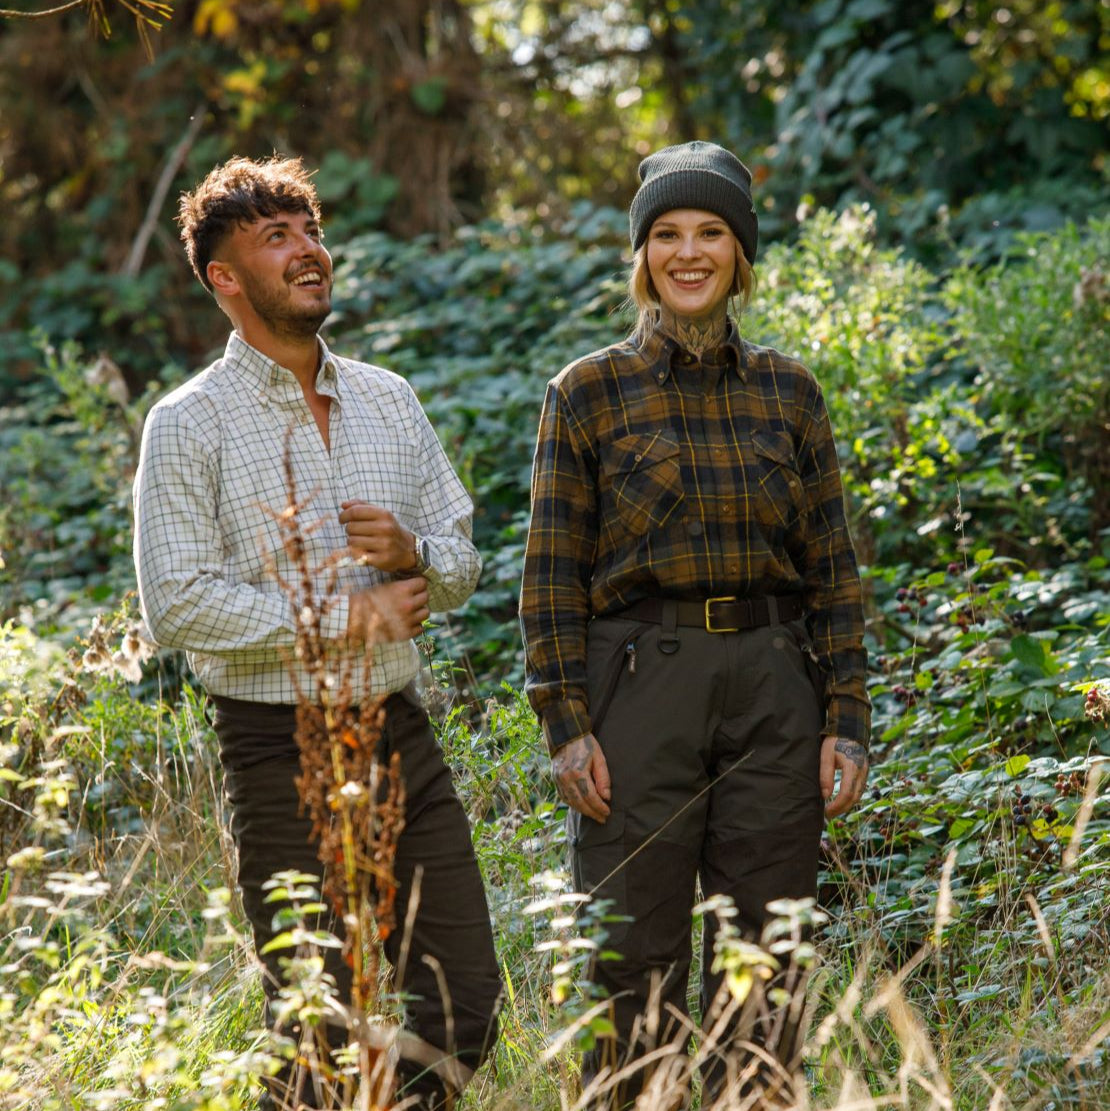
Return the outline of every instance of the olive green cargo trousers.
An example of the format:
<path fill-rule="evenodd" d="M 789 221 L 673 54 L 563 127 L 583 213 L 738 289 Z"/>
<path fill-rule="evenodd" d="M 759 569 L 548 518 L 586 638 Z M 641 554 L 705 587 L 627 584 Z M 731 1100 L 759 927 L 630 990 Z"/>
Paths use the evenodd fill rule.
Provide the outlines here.
<path fill-rule="evenodd" d="M 583 1085 L 624 1068 L 676 1035 L 685 1014 L 692 953 L 691 914 L 699 881 L 703 897 L 725 894 L 735 902 L 742 931 L 758 940 L 770 900 L 815 896 L 823 809 L 819 780 L 820 732 L 825 717 L 804 620 L 726 633 L 616 618 L 594 619 L 588 631 L 589 696 L 595 735 L 605 755 L 612 781 L 611 815 L 603 825 L 572 811 L 567 822 L 575 889 L 609 901 L 611 913 L 628 919 L 609 926 L 606 947 L 622 955 L 620 960 L 595 962 L 592 976 L 609 994 L 617 1035 L 583 1056 Z M 720 989 L 722 976 L 711 971 L 715 928 L 706 921 L 701 996 L 703 1016 Z M 592 1104 L 598 1107 L 629 1107 L 647 1077 L 634 1067 L 624 1081 Z M 723 1084 L 730 1049 L 727 1035 L 718 1042 L 721 1053 L 701 1071 L 707 1098 Z M 650 996 L 657 1014 L 646 1020 Z"/>

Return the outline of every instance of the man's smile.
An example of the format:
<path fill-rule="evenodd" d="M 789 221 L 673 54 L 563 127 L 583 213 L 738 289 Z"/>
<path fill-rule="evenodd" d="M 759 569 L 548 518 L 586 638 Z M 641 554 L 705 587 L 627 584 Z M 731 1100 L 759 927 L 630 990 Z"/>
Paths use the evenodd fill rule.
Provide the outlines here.
<path fill-rule="evenodd" d="M 316 285 L 323 283 L 323 276 L 319 269 L 314 268 L 303 272 L 291 280 L 291 284 L 298 286 Z"/>

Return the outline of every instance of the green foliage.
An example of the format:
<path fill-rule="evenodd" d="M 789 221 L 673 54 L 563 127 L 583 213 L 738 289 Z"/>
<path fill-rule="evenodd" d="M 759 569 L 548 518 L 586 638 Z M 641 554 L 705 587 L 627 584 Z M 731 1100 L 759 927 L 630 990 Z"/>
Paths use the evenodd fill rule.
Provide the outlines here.
<path fill-rule="evenodd" d="M 416 17 L 425 69 L 402 76 L 375 51 L 392 39 L 351 0 L 292 7 L 255 24 L 227 0 L 205 0 L 148 65 L 127 26 L 94 57 L 74 47 L 85 27 L 49 20 L 3 30 L 0 120 L 6 229 L 0 271 L 0 489 L 0 1015 L 5 1031 L 0 1103 L 44 1111 L 76 1106 L 227 1111 L 254 1105 L 253 1082 L 274 1065 L 241 909 L 236 902 L 215 745 L 199 694 L 178 684 L 172 659 L 145 668 L 132 642 L 129 493 L 141 415 L 154 392 L 200 362 L 227 325 L 185 274 L 167 210 L 157 217 L 146 268 L 126 268 L 154 186 L 198 102 L 210 105 L 204 138 L 184 152 L 170 195 L 229 153 L 287 149 L 293 124 L 325 198 L 339 270 L 333 346 L 404 373 L 414 384 L 474 495 L 486 571 L 474 600 L 435 636 L 439 727 L 473 826 L 509 993 L 495 1065 L 465 1105 L 565 1106 L 576 1094 L 572 1049 L 605 1031 L 583 968 L 603 941 L 604 906 L 572 919 L 578 900 L 561 875 L 565 839 L 534 717 L 514 683 L 522 660 L 515 615 L 534 429 L 545 381 L 569 361 L 623 335 L 624 213 L 573 202 L 582 196 L 622 205 L 634 187 L 632 151 L 700 135 L 733 144 L 755 170 L 763 235 L 759 288 L 744 333 L 803 358 L 821 380 L 835 427 L 868 591 L 876 733 L 870 791 L 862 806 L 829 829 L 821 892 L 831 920 L 818 937 L 817 1022 L 807 1053 L 815 1108 L 868 1097 L 896 1108 L 1110 1105 L 1105 1037 L 1110 820 L 1100 759 L 1110 754 L 1106 413 L 1106 257 L 1104 4 L 1016 0 L 1003 9 L 975 0 L 914 7 L 889 0 L 603 5 L 469 4 L 440 40 Z M 508 214 L 437 242 L 366 233 L 384 222 L 436 230 L 494 209 Z M 740 984 L 764 958 L 728 937 L 720 957 Z M 470 18 L 483 61 L 448 45 Z M 307 962 L 288 999 L 299 1007 L 318 986 Z M 458 687 L 495 692 L 484 704 L 458 702 Z"/>
<path fill-rule="evenodd" d="M 873 584 L 880 615 L 874 629 L 880 645 L 871 692 L 875 707 L 874 766 L 868 798 L 846 819 L 829 827 L 822 902 L 837 908 L 828 935 L 852 951 L 862 925 L 886 961 L 921 961 L 906 994 L 928 1014 L 970 1106 L 985 1106 L 996 1083 L 1019 1105 L 1051 1087 L 1067 1107 L 1099 1096 L 1101 1050 L 1083 1058 L 1081 1043 L 1055 1026 L 1064 1012 L 1096 1014 L 1104 976 L 1087 957 L 1110 942 L 1105 910 L 1110 889 L 1110 817 L 1102 772 L 1110 745 L 1102 703 L 1085 693 L 1104 673 L 1110 642 L 1110 577 L 1104 557 L 1041 573 L 979 548 L 965 563 L 916 575 L 904 567 L 886 569 Z"/>
<path fill-rule="evenodd" d="M 930 373 L 940 344 L 942 324 L 932 294 L 933 276 L 900 252 L 875 243 L 875 214 L 859 207 L 838 216 L 823 210 L 804 223 L 796 247 L 771 247 L 760 268 L 760 286 L 742 327 L 746 335 L 803 359 L 821 383 L 856 512 L 855 531 L 866 563 L 915 548 L 903 522 L 912 517 L 934 517 L 952 493 L 937 482 L 938 474 L 955 468 L 958 457 L 952 445 L 962 427 L 975 420 L 969 406 L 954 396 L 934 393 Z"/>
<path fill-rule="evenodd" d="M 856 543 L 866 566 L 938 565 L 963 557 L 962 526 L 977 542 L 1034 567 L 1087 558 L 1104 520 L 1106 385 L 1099 358 L 1105 341 L 1106 220 L 1023 238 L 1019 254 L 985 270 L 965 261 L 942 282 L 902 252 L 879 244 L 875 214 L 863 208 L 807 218 L 795 247 L 770 246 L 760 265 L 760 286 L 742 324 L 745 335 L 802 357 L 822 384 L 838 440 Z M 338 350 L 405 374 L 417 390 L 476 502 L 475 535 L 487 566 L 475 597 L 437 635 L 454 658 L 469 657 L 471 680 L 492 689 L 521 672 L 521 651 L 514 620 L 527 515 L 531 458 L 544 383 L 568 362 L 624 335 L 624 217 L 582 206 L 560 239 L 545 238 L 529 226 L 487 224 L 460 234 L 448 250 L 371 233 L 336 249 L 338 279 L 330 342 Z M 9 497 L 0 514 L 4 616 L 34 605 L 39 625 L 55 620 L 74 630 L 132 584 L 127 494 L 135 459 L 139 419 L 155 390 L 133 401 L 111 359 L 91 362 L 71 345 L 45 351 L 37 377 L 24 389 L 24 403 L 0 412 L 0 473 Z"/>
<path fill-rule="evenodd" d="M 984 1107 L 997 1087 L 1014 1106 L 1054 1091 L 1062 1106 L 1097 1106 L 1108 1092 L 1097 1033 L 1110 975 L 1106 969 L 1110 828 L 1105 792 L 1095 788 L 1094 754 L 1110 752 L 1106 721 L 1084 713 L 1081 690 L 1106 656 L 1110 586 L 1105 562 L 1036 575 L 982 549 L 960 568 L 916 575 L 899 568 L 875 584 L 887 649 L 873 686 L 878 740 L 872 790 L 857 812 L 831 827 L 821 895 L 830 919 L 812 946 L 798 938 L 812 911 L 793 905 L 771 947 L 788 943 L 801 967 L 818 960 L 812 992 L 818 1011 L 808 1050 L 815 1108 L 836 1108 L 849 1073 L 855 1094 L 935 1111 L 950 1104 L 900 1097 L 898 1084 L 966 1092 L 956 1106 Z M 161 1099 L 186 1111 L 233 1111 L 253 1105 L 252 1087 L 281 1050 L 261 1033 L 261 1001 L 241 910 L 231 895 L 214 745 L 197 697 L 188 691 L 176 706 L 136 705 L 129 686 L 107 671 L 42 672 L 36 639 L 20 633 L 7 641 L 5 678 L 50 701 L 50 688 L 76 682 L 86 696 L 67 713 L 48 760 L 23 772 L 36 794 L 36 819 L 0 882 L 5 1048 L 0 1094 L 31 1111 L 59 1111 L 70 1105 L 139 1109 Z M 574 1088 L 573 1052 L 607 1030 L 584 971 L 588 956 L 604 946 L 604 906 L 573 920 L 580 901 L 562 878 L 562 816 L 547 782 L 537 725 L 520 693 L 509 690 L 483 706 L 455 704 L 451 686 L 436 686 L 442 742 L 472 823 L 509 995 L 495 1064 L 468 1103 L 556 1107 Z M 725 931 L 717 956 L 739 992 L 751 991 L 771 959 Z M 295 960 L 287 1005 L 316 1008 L 320 979 L 310 958 Z M 102 805 L 129 794 L 137 810 Z M 302 888 L 303 911 L 316 897 Z"/>
<path fill-rule="evenodd" d="M 455 4 L 452 18 L 432 19 L 439 6 L 423 0 L 397 0 L 382 17 L 363 0 L 318 0 L 311 4 L 242 5 L 231 0 L 179 5 L 156 36 L 117 20 L 110 42 L 90 43 L 85 11 L 32 20 L 0 20 L 0 200 L 6 214 L 0 241 L 0 384 L 22 381 L 35 364 L 29 333 L 39 327 L 57 344 L 72 338 L 88 351 L 109 351 L 136 384 L 152 379 L 173 356 L 199 362 L 225 326 L 186 267 L 173 220 L 176 196 L 232 155 L 300 154 L 319 175 L 331 228 L 343 238 L 393 220 L 402 232 L 446 231 L 459 222 L 459 211 L 480 216 L 476 131 L 468 117 L 479 100 L 466 8 Z M 81 6 L 102 14 L 104 2 Z M 145 3 L 123 5 L 140 13 Z"/>
<path fill-rule="evenodd" d="M 119 598 L 132 585 L 129 489 L 137 457 L 140 414 L 145 401 L 133 402 L 120 372 L 107 357 L 87 363 L 75 344 L 42 347 L 40 376 L 25 389 L 20 404 L 0 408 L 0 484 L 7 493 L 0 517 L 0 615 L 15 615 L 23 605 L 34 607 L 39 630 L 60 619 L 71 630 L 91 618 L 96 608 Z"/>
<path fill-rule="evenodd" d="M 1105 721 L 1110 565 L 1093 528 L 1099 480 L 1080 449 L 1098 438 L 1105 221 L 1027 238 L 1018 254 L 984 271 L 967 260 L 941 282 L 899 251 L 881 246 L 873 213 L 860 209 L 808 218 L 795 249 L 768 248 L 745 333 L 801 355 L 821 380 L 835 425 L 870 597 L 875 741 L 871 792 L 862 807 L 830 828 L 821 897 L 831 913 L 814 990 L 821 1021 L 812 1049 L 815 1106 L 835 1106 L 835 1078 L 852 1072 L 874 1097 L 896 1098 L 885 1076 L 905 1075 L 919 1039 L 935 1041 L 939 1064 L 919 1084 L 966 1089 L 969 1107 L 989 1104 L 995 1085 L 1017 1103 L 1050 1092 L 1061 1103 L 1101 1099 L 1099 1046 L 1088 1046 L 1110 973 L 1088 954 L 1105 952 L 1110 823 L 1094 765 L 1110 748 Z M 2 953 L 16 984 L 0 998 L 13 1050 L 0 1086 L 52 1109 L 63 1091 L 128 1108 L 163 1097 L 186 1109 L 246 1107 L 251 1083 L 273 1060 L 262 1038 L 237 905 L 213 912 L 204 893 L 231 887 L 213 740 L 197 696 L 186 686 L 173 706 L 158 701 L 152 667 L 141 684 L 128 607 L 90 627 L 89 616 L 131 586 L 126 495 L 142 398 L 133 402 L 114 364 L 49 347 L 20 407 L 4 410 L 4 608 L 11 622 L 0 639 L 6 813 L 27 816 L 6 828 L 0 911 L 27 946 Z M 488 890 L 509 997 L 497 1059 L 499 1096 L 555 1107 L 574 1083 L 572 1049 L 606 1032 L 584 971 L 590 954 L 604 948 L 604 907 L 573 921 L 574 898 L 559 875 L 565 844 L 535 720 L 519 690 L 501 683 L 521 662 L 514 618 L 534 425 L 545 381 L 570 359 L 622 335 L 623 216 L 582 208 L 562 240 L 548 240 L 517 224 L 469 230 L 445 252 L 372 233 L 340 251 L 334 346 L 402 371 L 415 385 L 478 501 L 477 535 L 488 566 L 476 599 L 429 642 L 444 749 L 459 778 Z M 888 966 L 905 967 L 901 1004 L 853 1003 L 859 992 L 890 1002 L 879 981 Z M 762 968 L 756 953 L 735 946 L 722 954 L 739 984 Z M 290 1006 L 315 999 L 313 964 L 299 960 Z M 456 702 L 458 686 L 497 691 L 483 706 Z M 84 635 L 66 662 L 44 637 L 69 646 L 75 628 Z M 904 1007 L 932 1017 L 911 1038 Z"/>
<path fill-rule="evenodd" d="M 817 0 L 789 6 L 765 2 L 737 5 L 717 2 L 679 4 L 685 49 L 698 63 L 689 67 L 695 115 L 704 134 L 722 138 L 756 161 L 764 200 L 761 222 L 772 235 L 790 229 L 800 200 L 838 208 L 864 200 L 880 212 L 885 234 L 935 258 L 945 257 L 947 237 L 970 241 L 987 254 L 997 254 L 1017 231 L 1056 228 L 1069 218 L 1078 221 L 1106 204 L 1101 118 L 1108 109 L 1104 43 L 1105 7 L 1081 2 L 1045 4 L 1024 0 L 1005 6 L 961 0 L 932 5 L 912 5 L 893 0 Z"/>
<path fill-rule="evenodd" d="M 578 0 L 524 5 L 508 0 L 394 0 L 381 14 L 365 0 L 331 0 L 244 8 L 231 0 L 205 0 L 176 8 L 160 32 L 146 37 L 121 19 L 110 41 L 90 43 L 84 12 L 4 23 L 0 51 L 0 201 L 8 218 L 0 231 L 0 384 L 21 381 L 35 365 L 30 329 L 114 355 L 134 383 L 145 382 L 171 360 L 196 364 L 216 344 L 225 325 L 187 271 L 176 238 L 171 199 L 231 154 L 298 153 L 314 168 L 335 240 L 381 226 L 407 238 L 431 232 L 443 243 L 456 227 L 517 211 L 558 219 L 582 199 L 625 208 L 635 186 L 635 159 L 653 147 L 698 136 L 730 143 L 754 168 L 764 243 L 792 236 L 801 209 L 866 202 L 879 214 L 878 234 L 946 265 L 954 242 L 994 259 L 1017 231 L 1047 230 L 1106 209 L 1103 126 L 1110 108 L 1106 62 L 1107 7 L 1092 0 L 1013 0 L 1004 8 L 976 0 L 910 6 L 894 0 L 808 0 L 797 4 Z"/>
<path fill-rule="evenodd" d="M 1092 494 L 1092 534 L 1110 524 L 1110 508 L 1104 495 L 1110 479 L 1110 380 L 1106 372 L 1106 354 L 1110 341 L 1107 325 L 1110 289 L 1105 268 L 1110 254 L 1110 219 L 1092 220 L 1083 234 L 1072 225 L 1053 236 L 1019 236 L 1012 257 L 984 271 L 965 266 L 954 272 L 944 287 L 945 302 L 952 315 L 958 355 L 968 359 L 981 392 L 980 407 L 990 415 L 991 429 L 1004 449 L 1014 450 L 1023 439 L 1035 449 L 1040 459 L 1062 458 L 1073 494 L 1085 489 Z"/>

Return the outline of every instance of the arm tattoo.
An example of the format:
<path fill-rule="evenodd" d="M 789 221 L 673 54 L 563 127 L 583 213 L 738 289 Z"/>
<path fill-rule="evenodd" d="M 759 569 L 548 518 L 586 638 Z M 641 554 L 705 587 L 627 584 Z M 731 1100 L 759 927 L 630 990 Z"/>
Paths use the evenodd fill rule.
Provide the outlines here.
<path fill-rule="evenodd" d="M 867 750 L 861 743 L 840 739 L 834 744 L 835 751 L 843 755 L 859 768 L 865 767 L 868 762 Z"/>

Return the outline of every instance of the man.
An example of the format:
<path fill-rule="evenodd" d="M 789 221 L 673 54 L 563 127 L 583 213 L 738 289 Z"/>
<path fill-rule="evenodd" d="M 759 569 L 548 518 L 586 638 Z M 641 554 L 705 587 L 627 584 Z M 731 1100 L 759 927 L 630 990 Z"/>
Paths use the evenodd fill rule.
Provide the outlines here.
<path fill-rule="evenodd" d="M 273 905 L 265 903 L 264 881 L 285 868 L 320 873 L 294 783 L 299 761 L 294 735 L 295 702 L 306 677 L 289 664 L 295 639 L 292 606 L 271 571 L 296 578 L 271 513 L 287 504 L 283 456 L 287 435 L 299 498 L 310 496 L 307 565 L 315 568 L 344 548 L 354 557 L 339 566 L 338 599 L 322 620 L 327 638 L 355 645 L 372 635 L 376 645 L 369 676 L 355 665 L 353 689 L 386 696 L 382 757 L 399 752 L 407 791 L 405 822 L 395 858 L 399 927 L 385 944 L 406 1000 L 406 1026 L 423 1041 L 424 1063 L 402 1057 L 398 1071 L 404 1095 L 418 1095 L 424 1107 L 440 1107 L 446 1098 L 444 1083 L 426 1063 L 428 1045 L 472 1070 L 486 1057 L 495 1033 L 500 980 L 485 897 L 465 815 L 413 684 L 419 657 L 413 641 L 430 611 L 456 608 L 472 592 L 482 564 L 470 538 L 472 506 L 409 385 L 381 368 L 337 358 L 317 335 L 331 306 L 332 262 L 323 242 L 317 194 L 299 159 L 235 160 L 218 167 L 180 203 L 179 223 L 191 266 L 234 326 L 223 357 L 157 404 L 147 420 L 135 488 L 135 554 L 142 611 L 158 644 L 184 650 L 211 698 L 239 858 L 239 882 L 258 951 L 273 935 Z M 280 986 L 279 952 L 263 955 L 268 1002 Z M 342 987 L 350 982 L 346 966 L 328 949 L 327 967 Z M 262 1106 L 293 1102 L 279 1083 Z"/>

